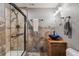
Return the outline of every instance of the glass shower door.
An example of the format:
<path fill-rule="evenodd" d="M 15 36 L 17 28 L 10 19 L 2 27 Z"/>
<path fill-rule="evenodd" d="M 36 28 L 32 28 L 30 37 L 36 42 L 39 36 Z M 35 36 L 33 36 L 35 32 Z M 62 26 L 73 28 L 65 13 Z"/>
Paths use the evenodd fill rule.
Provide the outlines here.
<path fill-rule="evenodd" d="M 26 51 L 25 50 L 24 48 L 26 47 L 24 47 L 26 43 L 23 42 L 25 42 L 24 39 L 25 35 L 24 37 L 24 16 L 16 9 L 11 5 L 8 6 L 11 8 L 6 8 L 5 11 L 6 25 L 6 41 L 5 39 L 6 43 L 6 56 L 19 56 L 24 55 L 22 54 Z M 25 22 L 25 24 L 26 24 L 26 23 Z"/>
<path fill-rule="evenodd" d="M 18 55 L 21 55 L 23 53 L 24 49 L 24 18 L 19 12 L 18 14 L 18 21 L 19 19 L 18 23 L 19 27 L 18 34 L 19 34 L 18 39 Z"/>
<path fill-rule="evenodd" d="M 11 36 L 10 43 L 10 55 L 15 56 L 20 55 L 18 56 L 22 55 L 22 54 L 24 50 L 24 20 L 23 22 L 24 19 L 22 15 L 19 13 L 21 12 L 19 12 L 15 9 L 13 9 L 15 8 L 11 9 L 11 14 L 10 27 L 10 32 Z"/>
<path fill-rule="evenodd" d="M 15 56 L 19 54 L 17 54 L 18 50 L 18 39 L 17 35 L 18 33 L 18 29 L 16 28 L 18 17 L 18 12 L 13 8 L 12 10 L 11 8 L 11 13 L 10 26 L 10 37 L 11 35 L 10 40 L 10 55 L 14 56 L 15 54 Z"/>

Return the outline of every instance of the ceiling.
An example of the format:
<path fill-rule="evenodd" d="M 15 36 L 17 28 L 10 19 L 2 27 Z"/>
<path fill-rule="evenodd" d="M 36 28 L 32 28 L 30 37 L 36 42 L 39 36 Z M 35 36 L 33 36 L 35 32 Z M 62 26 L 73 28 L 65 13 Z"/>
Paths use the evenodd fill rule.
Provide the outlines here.
<path fill-rule="evenodd" d="M 59 6 L 61 4 L 59 3 L 17 3 L 15 4 L 19 7 L 23 7 L 32 8 L 55 8 Z"/>

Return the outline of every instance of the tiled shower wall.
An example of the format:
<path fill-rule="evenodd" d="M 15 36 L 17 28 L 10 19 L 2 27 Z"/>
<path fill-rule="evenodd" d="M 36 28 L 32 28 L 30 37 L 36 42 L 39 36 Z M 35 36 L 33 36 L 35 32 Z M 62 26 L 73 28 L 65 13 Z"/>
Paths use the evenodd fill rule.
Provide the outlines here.
<path fill-rule="evenodd" d="M 46 42 L 49 34 L 52 34 L 52 32 L 51 28 L 47 27 L 40 27 L 39 30 L 39 38 L 40 42 L 39 45 L 41 49 L 41 46 L 44 50 L 45 52 L 47 48 L 46 47 L 47 42 L 46 44 Z"/>
<path fill-rule="evenodd" d="M 51 8 L 29 8 L 28 11 L 27 11 L 27 9 L 26 9 L 27 12 L 26 13 L 28 12 L 27 18 L 28 17 L 28 20 L 30 20 L 30 19 L 38 19 L 39 20 L 39 27 L 38 27 L 39 28 L 36 36 L 31 36 L 30 34 L 32 34 L 28 31 L 28 40 L 27 40 L 29 42 L 29 44 L 27 44 L 27 45 L 29 48 L 28 49 L 29 49 L 29 51 L 31 51 L 33 47 L 33 44 L 36 43 L 35 47 L 37 47 L 39 50 L 41 47 L 45 47 L 45 41 L 47 40 L 45 38 L 48 37 L 48 34 L 52 33 L 52 31 L 53 29 L 52 29 L 54 25 L 53 25 L 53 20 L 55 20 L 53 19 L 53 13 L 54 11 Z M 43 21 L 41 21 L 40 19 L 43 19 Z M 35 39 L 36 37 L 37 39 Z M 28 29 L 29 30 L 29 29 Z M 33 34 L 34 35 L 34 34 Z"/>
<path fill-rule="evenodd" d="M 46 49 L 46 45 L 45 47 L 46 43 L 46 38 L 47 38 L 50 33 L 51 35 L 51 29 L 48 27 L 44 27 L 42 28 L 43 27 L 39 28 L 39 31 L 38 32 L 34 32 L 34 33 L 29 30 L 28 33 L 27 48 L 28 46 L 27 50 L 28 48 L 28 52 L 41 51 L 39 50 L 42 46 L 45 50 Z M 36 48 L 36 50 L 32 50 L 35 48 Z"/>
<path fill-rule="evenodd" d="M 10 9 L 6 8 L 5 11 L 6 24 L 6 54 L 9 50 L 10 52 Z"/>
<path fill-rule="evenodd" d="M 0 55 L 5 55 L 6 51 L 5 50 L 6 46 L 5 39 L 5 24 L 4 11 L 4 4 L 2 2 L 0 5 Z"/>
<path fill-rule="evenodd" d="M 17 25 L 16 20 L 16 18 L 13 23 L 9 22 L 13 19 L 11 18 L 15 18 L 15 15 L 13 14 L 11 14 L 11 10 L 10 7 L 12 7 L 8 4 L 6 4 L 2 3 L 2 5 L 0 2 L 0 55 L 7 55 L 5 54 L 11 51 L 12 50 L 13 51 L 17 50 L 15 51 L 22 51 L 21 54 L 24 50 L 24 35 L 22 35 L 17 38 L 12 39 L 11 36 L 11 35 L 15 35 L 21 33 L 24 33 L 24 18 L 18 11 L 18 21 L 19 19 L 18 23 L 20 26 L 19 32 L 17 34 L 17 30 L 15 29 L 16 27 L 16 23 Z M 11 28 L 11 32 L 10 30 Z M 20 53 L 19 55 L 21 55 Z"/>
<path fill-rule="evenodd" d="M 6 49 L 6 53 L 9 51 L 24 51 L 24 34 L 23 36 L 24 32 L 24 19 L 22 15 L 17 11 L 15 9 L 15 11 L 17 14 L 17 19 L 16 16 L 13 11 L 12 11 L 8 9 L 6 11 L 6 42 L 7 48 Z M 20 28 L 18 29 L 17 30 L 16 25 L 20 25 Z M 17 34 L 21 34 L 21 35 L 17 37 L 13 37 L 11 36 L 16 36 Z"/>
<path fill-rule="evenodd" d="M 24 34 L 24 19 L 22 15 L 18 12 L 16 10 L 17 16 L 17 18 L 16 17 L 16 15 L 12 14 L 14 15 L 11 15 L 15 17 L 11 17 L 11 21 L 12 20 L 14 19 L 12 18 L 16 18 L 14 21 L 11 22 L 11 36 L 15 36 L 18 34 Z M 24 49 L 24 35 L 19 35 L 21 36 L 13 37 L 14 38 L 11 37 L 11 51 L 13 49 L 14 50 L 18 50 L 16 49 L 21 50 L 21 48 Z M 19 25 L 21 27 L 17 29 L 16 26 Z"/>
<path fill-rule="evenodd" d="M 5 53 L 5 44 L 6 46 L 5 41 L 5 23 L 6 22 L 2 21 L 1 20 L 5 20 L 1 18 L 0 17 L 0 55 L 5 55 L 6 51 Z"/>

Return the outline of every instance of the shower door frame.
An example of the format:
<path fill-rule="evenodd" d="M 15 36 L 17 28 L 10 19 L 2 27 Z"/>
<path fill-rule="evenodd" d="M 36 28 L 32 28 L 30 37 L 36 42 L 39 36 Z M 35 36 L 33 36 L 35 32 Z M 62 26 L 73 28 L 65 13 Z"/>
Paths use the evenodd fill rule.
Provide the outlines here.
<path fill-rule="evenodd" d="M 26 51 L 26 23 L 27 17 L 26 16 L 20 9 L 17 5 L 13 3 L 8 3 L 12 6 L 24 16 L 24 50 L 21 55 L 22 56 Z"/>

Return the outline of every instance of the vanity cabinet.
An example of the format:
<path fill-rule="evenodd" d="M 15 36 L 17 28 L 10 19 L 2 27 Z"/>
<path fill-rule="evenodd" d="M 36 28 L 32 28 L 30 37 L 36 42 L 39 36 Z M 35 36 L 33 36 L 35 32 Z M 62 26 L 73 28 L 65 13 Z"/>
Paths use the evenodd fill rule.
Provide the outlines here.
<path fill-rule="evenodd" d="M 67 43 L 62 40 L 64 39 L 53 40 L 49 38 L 48 40 L 47 38 L 47 55 L 50 56 L 65 56 L 66 54 Z"/>

